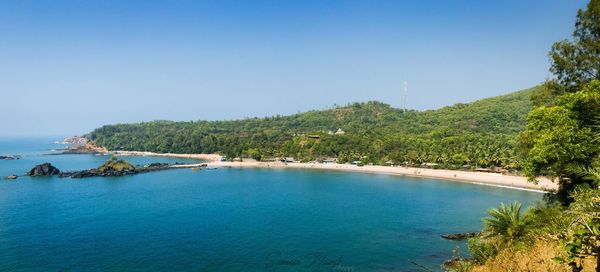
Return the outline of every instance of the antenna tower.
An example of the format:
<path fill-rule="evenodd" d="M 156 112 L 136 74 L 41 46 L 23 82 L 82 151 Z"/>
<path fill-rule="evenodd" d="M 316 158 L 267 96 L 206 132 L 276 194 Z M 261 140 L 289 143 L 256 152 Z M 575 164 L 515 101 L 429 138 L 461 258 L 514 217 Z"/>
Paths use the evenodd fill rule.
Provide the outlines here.
<path fill-rule="evenodd" d="M 403 100 L 403 104 L 404 112 L 406 112 L 407 111 L 406 106 L 407 95 L 408 89 L 407 85 L 408 85 L 407 81 L 405 79 L 404 83 L 404 87 Z"/>

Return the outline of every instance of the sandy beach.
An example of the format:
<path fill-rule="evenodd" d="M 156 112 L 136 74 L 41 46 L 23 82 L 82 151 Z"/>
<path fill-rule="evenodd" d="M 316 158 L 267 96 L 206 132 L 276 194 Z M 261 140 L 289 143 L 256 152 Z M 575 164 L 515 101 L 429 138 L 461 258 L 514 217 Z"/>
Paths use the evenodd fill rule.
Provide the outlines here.
<path fill-rule="evenodd" d="M 550 180 L 543 178 L 536 184 L 527 181 L 525 177 L 504 175 L 493 173 L 486 173 L 450 170 L 442 170 L 418 168 L 387 166 L 359 166 L 348 164 L 322 163 L 292 163 L 270 162 L 226 162 L 215 161 L 206 163 L 207 167 L 214 168 L 230 167 L 235 168 L 266 168 L 289 169 L 307 169 L 328 170 L 358 172 L 419 177 L 440 179 L 484 185 L 510 188 L 541 192 L 557 189 L 557 184 L 551 182 Z M 201 164 L 195 165 L 178 165 L 172 167 L 189 167 L 200 166 Z"/>
<path fill-rule="evenodd" d="M 222 162 L 219 154 L 186 154 L 160 153 L 133 151 L 112 151 L 108 153 L 120 156 L 154 156 L 197 159 L 208 161 L 204 163 L 174 165 L 175 168 L 184 168 L 199 167 L 204 164 L 211 168 L 221 168 L 225 167 L 244 168 L 267 168 L 290 169 L 307 169 L 330 170 L 397 175 L 440 179 L 484 185 L 510 188 L 542 192 L 557 189 L 558 185 L 545 178 L 539 178 L 537 184 L 532 183 L 527 181 L 525 177 L 519 176 L 505 175 L 497 173 L 488 173 L 452 170 L 446 170 L 392 166 L 380 166 L 372 165 L 358 166 L 350 164 L 322 163 L 302 163 L 296 162 L 292 163 L 274 162 L 256 162 L 252 161 L 244 162 Z"/>

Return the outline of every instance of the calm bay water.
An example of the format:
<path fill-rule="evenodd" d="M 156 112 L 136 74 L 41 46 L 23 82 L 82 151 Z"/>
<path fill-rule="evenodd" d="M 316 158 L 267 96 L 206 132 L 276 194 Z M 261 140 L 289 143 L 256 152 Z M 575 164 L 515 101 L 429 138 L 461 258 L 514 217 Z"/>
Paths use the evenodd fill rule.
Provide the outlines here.
<path fill-rule="evenodd" d="M 541 199 L 542 195 L 538 193 L 436 180 L 370 174 L 301 170 L 249 169 L 223 169 L 196 171 L 181 169 L 114 178 L 69 179 L 20 177 L 17 181 L 0 180 L 0 271 L 423 271 L 415 263 L 437 270 L 441 262 L 451 257 L 453 248 L 465 243 L 442 240 L 440 234 L 480 230 L 487 209 L 512 200 L 530 204 Z M 53 143 L 56 139 L 0 139 L 0 155 L 22 154 L 21 160 L 0 160 L 0 177 L 15 174 L 21 175 L 35 165 L 47 161 L 63 170 L 78 170 L 96 167 L 106 160 L 106 156 L 84 155 L 43 155 L 65 146 Z M 126 157 L 133 164 L 156 162 L 190 162 L 190 160 L 155 157 Z"/>

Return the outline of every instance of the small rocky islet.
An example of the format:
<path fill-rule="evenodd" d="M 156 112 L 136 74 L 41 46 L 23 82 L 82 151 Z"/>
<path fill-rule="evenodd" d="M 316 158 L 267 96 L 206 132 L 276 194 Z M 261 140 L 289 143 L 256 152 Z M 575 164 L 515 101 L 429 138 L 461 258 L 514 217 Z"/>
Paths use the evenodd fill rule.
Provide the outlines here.
<path fill-rule="evenodd" d="M 60 174 L 60 170 L 49 163 L 42 163 L 44 164 L 37 165 L 29 171 L 27 173 L 28 176 L 49 176 L 56 175 Z"/>
<path fill-rule="evenodd" d="M 27 173 L 28 176 L 36 177 L 43 176 L 55 176 L 73 178 L 100 177 L 114 177 L 132 175 L 140 173 L 170 169 L 173 164 L 163 163 L 153 163 L 137 167 L 126 161 L 112 156 L 109 160 L 97 168 L 85 170 L 77 171 L 63 172 L 49 163 L 45 163 L 37 165 L 28 172 Z"/>

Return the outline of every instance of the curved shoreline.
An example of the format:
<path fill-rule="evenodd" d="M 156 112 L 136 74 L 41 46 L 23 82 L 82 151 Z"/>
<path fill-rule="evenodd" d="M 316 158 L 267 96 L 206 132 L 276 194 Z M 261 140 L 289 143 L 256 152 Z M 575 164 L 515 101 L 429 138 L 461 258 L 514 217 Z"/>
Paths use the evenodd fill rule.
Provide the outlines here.
<path fill-rule="evenodd" d="M 160 153 L 136 151 L 110 151 L 109 154 L 113 154 L 119 156 L 151 156 L 166 157 L 198 159 L 208 161 L 203 163 L 174 165 L 173 168 L 188 168 L 199 167 L 220 168 L 224 167 L 243 168 L 265 168 L 288 169 L 307 169 L 328 170 L 369 173 L 406 176 L 438 179 L 482 185 L 539 192 L 546 192 L 554 190 L 558 188 L 557 184 L 546 178 L 538 178 L 538 183 L 536 184 L 527 181 L 526 177 L 505 175 L 494 173 L 488 173 L 453 170 L 418 168 L 395 166 L 382 166 L 372 165 L 358 166 L 350 164 L 324 163 L 303 163 L 295 162 L 291 163 L 275 162 L 227 162 L 221 161 L 222 156 L 215 154 L 188 154 Z"/>
<path fill-rule="evenodd" d="M 539 192 L 546 192 L 556 189 L 557 185 L 546 179 L 540 179 L 538 184 L 528 182 L 525 177 L 501 175 L 502 174 L 472 172 L 452 170 L 441 170 L 403 167 L 387 166 L 358 166 L 349 164 L 307 163 L 251 162 L 208 162 L 207 167 L 259 168 L 292 169 L 304 169 L 329 170 L 381 174 L 428 178 L 447 180 L 482 185 L 499 187 L 523 190 Z M 191 165 L 179 165 L 173 167 L 195 167 Z"/>

